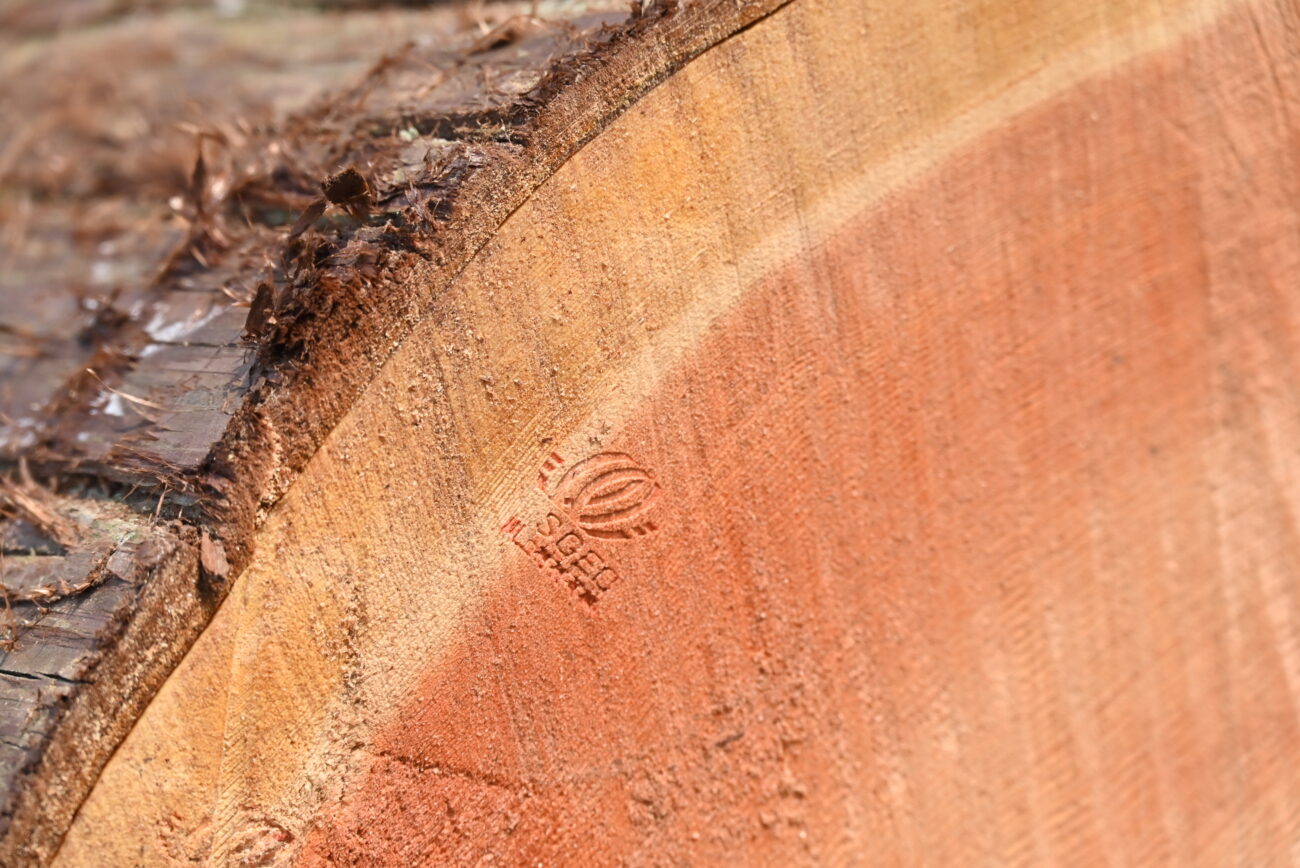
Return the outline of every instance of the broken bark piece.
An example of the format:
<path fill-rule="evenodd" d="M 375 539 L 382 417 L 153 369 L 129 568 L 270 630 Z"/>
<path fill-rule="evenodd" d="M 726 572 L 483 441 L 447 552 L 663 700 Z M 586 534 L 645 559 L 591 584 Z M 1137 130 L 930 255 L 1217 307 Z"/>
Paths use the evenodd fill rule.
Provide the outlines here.
<path fill-rule="evenodd" d="M 104 760 L 128 730 L 161 681 L 181 657 L 211 610 L 211 601 L 198 598 L 194 580 L 195 556 L 181 535 L 118 503 L 42 494 L 46 507 L 75 529 L 65 547 L 52 550 L 39 545 L 7 546 L 0 560 L 0 778 L 0 838 L 38 841 L 49 834 L 49 825 L 66 821 L 98 774 Z M 9 856 L 5 863 L 17 865 L 31 859 Z"/>
<path fill-rule="evenodd" d="M 312 200 L 304 210 L 289 232 L 289 238 L 295 238 L 302 234 L 324 215 L 328 202 L 324 197 Z"/>
<path fill-rule="evenodd" d="M 1278 290 L 1300 266 L 1295 158 L 1282 122 L 1300 97 L 1300 71 L 1280 3 L 1110 0 L 1090 9 L 999 0 L 978 16 L 961 3 L 698 2 L 599 12 L 477 51 L 472 30 L 455 50 L 417 40 L 375 62 L 367 78 L 274 130 L 283 154 L 305 155 L 232 183 L 221 261 L 181 263 L 147 299 L 166 318 L 131 333 L 111 388 L 169 407 L 157 421 L 96 418 L 97 392 L 72 389 L 55 426 L 32 426 L 46 474 L 151 485 L 189 525 L 189 580 L 226 562 L 237 588 L 115 752 L 69 826 L 69 796 L 6 842 L 14 859 L 74 866 L 208 864 L 836 864 L 864 859 L 970 864 L 991 861 L 1281 862 L 1296 837 L 1295 724 L 1287 672 L 1299 665 L 1289 620 L 1300 554 L 1291 523 L 1298 480 L 1285 445 L 1299 441 L 1295 313 Z M 284 230 L 339 165 L 364 166 L 378 226 L 326 220 L 311 235 Z M 193 319 L 170 317 L 190 294 L 228 300 Z M 187 644 L 207 610 L 196 607 L 168 654 Z M 272 153 L 252 135 L 238 155 Z M 256 305 L 256 328 L 230 322 Z"/>
<path fill-rule="evenodd" d="M 355 219 L 363 220 L 368 216 L 371 203 L 371 193 L 370 188 L 364 177 L 353 167 L 349 167 L 323 180 L 321 187 L 326 199 L 330 202 L 339 206 Z"/>
<path fill-rule="evenodd" d="M 213 538 L 206 530 L 201 533 L 199 550 L 200 564 L 205 579 L 211 582 L 222 582 L 228 577 L 230 569 L 222 541 Z"/>
<path fill-rule="evenodd" d="M 274 287 L 269 283 L 264 282 L 259 285 L 249 308 L 249 312 L 245 322 L 245 329 L 244 336 L 255 341 L 261 338 L 268 326 L 274 324 Z M 293 233 L 297 234 L 301 231 L 296 225 Z M 321 213 L 324 211 L 322 202 Z"/>

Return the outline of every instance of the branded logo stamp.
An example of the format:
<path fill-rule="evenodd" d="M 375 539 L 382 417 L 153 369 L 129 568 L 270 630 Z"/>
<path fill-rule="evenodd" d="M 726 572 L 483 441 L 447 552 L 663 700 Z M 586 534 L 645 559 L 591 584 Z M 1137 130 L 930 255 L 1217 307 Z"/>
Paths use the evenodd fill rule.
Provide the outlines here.
<path fill-rule="evenodd" d="M 648 534 L 657 529 L 650 516 L 661 492 L 652 474 L 624 453 L 601 452 L 566 468 L 564 458 L 552 452 L 538 474 L 538 487 L 554 506 L 532 527 L 513 516 L 501 529 L 523 550 L 531 555 L 539 566 L 552 572 L 573 589 L 584 602 L 593 604 L 619 581 L 619 575 L 602 542 L 626 540 Z"/>

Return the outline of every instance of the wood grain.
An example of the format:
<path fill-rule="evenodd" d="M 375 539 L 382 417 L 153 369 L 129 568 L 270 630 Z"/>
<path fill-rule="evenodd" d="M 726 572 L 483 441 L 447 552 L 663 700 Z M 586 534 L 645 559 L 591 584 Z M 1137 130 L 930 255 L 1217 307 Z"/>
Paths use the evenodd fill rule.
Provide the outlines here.
<path fill-rule="evenodd" d="M 409 865 L 480 861 L 612 864 L 1275 864 L 1287 862 L 1300 824 L 1300 785 L 1290 770 L 1298 742 L 1300 437 L 1297 150 L 1289 119 L 1300 89 L 1294 9 L 1283 3 L 868 4 L 797 0 L 691 61 L 572 156 L 499 228 L 383 366 L 268 517 L 248 567 L 211 625 L 109 764 L 70 832 L 55 864 Z M 618 575 L 603 587 L 534 539 L 564 505 L 566 471 L 585 458 L 624 454 L 657 485 L 653 506 L 628 539 L 574 534 Z"/>
<path fill-rule="evenodd" d="M 4 617 L 4 668 L 17 679 L 0 708 L 0 731 L 9 735 L 0 760 L 0 863 L 47 859 L 109 754 L 204 625 L 247 556 L 260 508 L 270 504 L 320 440 L 272 428 L 267 401 L 309 414 L 322 436 L 363 380 L 332 365 L 328 409 L 305 386 L 302 335 L 292 341 L 298 356 L 246 326 L 252 292 L 292 280 L 284 248 L 302 248 L 282 227 L 336 160 L 353 159 L 377 174 L 374 189 L 392 220 L 391 185 L 425 205 L 436 195 L 443 227 L 449 188 L 465 181 L 483 154 L 514 154 L 518 145 L 451 142 L 480 136 L 484 114 L 503 113 L 608 23 L 627 19 L 627 9 L 602 17 L 585 4 L 576 18 L 530 24 L 487 46 L 482 33 L 530 7 L 502 2 L 489 9 L 365 10 L 326 16 L 316 10 L 158 8 L 67 1 L 1 13 L 0 72 L 20 83 L 0 97 L 0 419 L 0 587 L 17 606 Z M 11 482 L 33 474 L 90 523 L 95 543 L 66 552 L 12 516 Z M 155 537 L 167 557 L 135 557 L 116 526 L 125 519 L 135 537 Z M 341 313 L 329 321 L 355 341 L 332 350 L 365 367 L 364 341 Z M 368 321 L 391 351 L 394 324 L 371 306 Z M 372 228 L 330 224 L 313 233 L 357 240 Z M 224 441 L 235 441 L 250 459 L 234 471 Z M 334 272 L 331 289 L 358 282 Z M 404 250 L 429 240 L 412 231 Z M 333 306 L 328 290 L 312 314 Z M 78 28 L 82 12 L 103 20 Z M 309 294 L 327 280 L 302 279 Z"/>

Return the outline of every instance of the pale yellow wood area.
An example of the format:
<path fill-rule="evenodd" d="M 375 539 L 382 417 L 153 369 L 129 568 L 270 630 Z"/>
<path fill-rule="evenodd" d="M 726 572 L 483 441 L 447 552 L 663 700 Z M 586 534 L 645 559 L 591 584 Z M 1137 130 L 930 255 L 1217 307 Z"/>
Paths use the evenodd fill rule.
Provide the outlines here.
<path fill-rule="evenodd" d="M 60 866 L 289 864 L 308 858 L 312 835 L 359 793 L 375 759 L 375 735 L 408 705 L 417 684 L 477 628 L 484 599 L 519 553 L 500 529 L 504 520 L 547 508 L 534 480 L 546 455 L 580 456 L 614 443 L 737 310 L 766 290 L 770 276 L 811 259 L 828 241 L 1022 115 L 1076 87 L 1224 29 L 1230 43 L 1245 2 L 1050 4 L 1016 2 L 877 4 L 798 0 L 704 55 L 647 95 L 560 169 L 502 228 L 388 363 L 270 515 L 258 536 L 256 555 L 214 621 L 119 750 L 80 813 L 56 861 Z M 835 801 L 845 833 L 814 851 L 794 837 L 746 850 L 755 861 L 917 862 L 1062 856 L 1072 851 L 1040 829 L 1074 828 L 1071 817 L 982 819 L 953 807 L 948 849 L 870 852 L 877 826 L 910 827 L 914 818 L 891 814 L 891 798 L 905 802 L 906 776 L 885 775 L 879 792 L 847 773 Z M 1282 672 L 1300 667 L 1295 635 L 1291 525 L 1238 491 L 1241 522 L 1223 519 L 1224 571 L 1242 579 L 1233 607 L 1277 613 Z M 1294 510 L 1300 493 L 1300 466 L 1286 439 L 1300 431 L 1289 393 L 1281 387 L 1266 412 L 1275 500 Z M 1203 832 L 1206 840 L 1242 842 L 1253 828 L 1295 828 L 1293 793 L 1280 783 L 1219 828 Z M 1204 650 L 1241 682 L 1241 713 L 1254 713 L 1254 691 L 1288 691 L 1293 714 L 1295 684 Z M 1001 839 L 997 853 L 962 850 L 977 828 L 992 825 Z M 810 273 L 807 303 L 832 305 L 828 278 Z M 1262 540 L 1277 542 L 1256 565 L 1231 562 Z M 1103 739 L 1070 732 L 1085 766 Z M 874 285 L 849 297 L 888 317 Z M 1261 839 L 1234 852 L 1275 856 L 1280 842 Z M 1255 435 L 1224 425 L 1214 436 L 1226 442 Z M 870 757 L 828 757 L 825 765 L 870 764 Z M 943 226 L 917 226 L 899 232 L 942 237 Z M 1153 861 L 1151 854 L 1115 852 L 1120 862 Z M 1123 848 L 1122 834 L 1099 833 L 1105 847 Z M 815 357 L 828 338 L 811 334 L 807 351 Z M 1273 22 L 1277 7 L 1261 2 L 1254 12 Z M 1139 602 L 1101 598 L 1096 606 L 1139 606 Z M 1284 372 L 1296 360 L 1258 361 Z M 1253 591 L 1257 567 L 1273 582 Z M 971 770 L 971 792 L 988 783 Z M 1063 490 L 1089 484 L 1068 475 Z"/>

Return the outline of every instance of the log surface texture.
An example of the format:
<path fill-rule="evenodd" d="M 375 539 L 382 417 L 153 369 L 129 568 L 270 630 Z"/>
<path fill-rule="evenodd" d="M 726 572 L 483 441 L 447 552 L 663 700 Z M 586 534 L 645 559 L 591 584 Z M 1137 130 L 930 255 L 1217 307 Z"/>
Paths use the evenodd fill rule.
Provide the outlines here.
<path fill-rule="evenodd" d="M 570 864 L 1274 865 L 1300 856 L 1300 136 L 1300 10 L 1289 0 L 1105 0 L 1084 4 L 984 0 L 698 0 L 627 5 L 501 6 L 482 27 L 455 11 L 348 10 L 344 34 L 317 11 L 277 12 L 312 34 L 278 79 L 251 67 L 223 117 L 190 120 L 170 152 L 125 149 L 55 170 L 66 121 L 0 138 L 0 188 L 10 233 L 5 316 L 6 587 L 64 587 L 58 602 L 16 601 L 4 677 L 22 688 L 63 672 L 58 702 L 28 690 L 23 730 L 0 705 L 0 764 L 10 801 L 0 863 L 68 866 Z M 84 38 L 87 53 L 124 28 L 170 26 L 164 45 L 182 45 L 186 6 L 48 36 L 45 18 L 17 4 L 20 41 Z M 83 610 L 101 617 L 56 661 L 48 635 Z M 36 285 L 70 287 L 63 312 L 31 295 Z M 180 104 L 147 106 L 140 117 L 185 120 Z M 93 157 L 102 132 L 63 145 Z"/>

